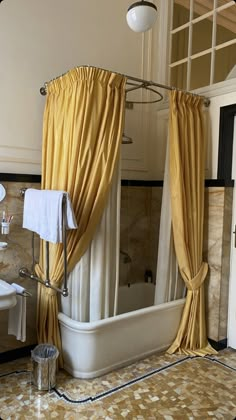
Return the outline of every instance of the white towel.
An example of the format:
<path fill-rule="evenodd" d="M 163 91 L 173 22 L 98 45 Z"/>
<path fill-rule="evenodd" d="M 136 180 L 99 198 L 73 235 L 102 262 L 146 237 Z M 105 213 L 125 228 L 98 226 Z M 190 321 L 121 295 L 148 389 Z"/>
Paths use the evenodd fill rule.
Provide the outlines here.
<path fill-rule="evenodd" d="M 70 199 L 69 194 L 62 191 L 50 190 L 45 190 L 27 189 L 25 192 L 24 202 L 23 223 L 23 227 L 35 232 L 39 234 L 40 238 L 53 243 L 62 242 L 62 203 L 63 195 L 66 194 L 66 229 L 76 229 L 77 225 Z"/>
<path fill-rule="evenodd" d="M 8 334 L 15 335 L 17 340 L 24 342 L 26 341 L 26 297 L 22 296 L 16 295 L 17 303 L 15 306 L 9 309 L 8 326 Z M 15 283 L 12 283 L 11 286 L 14 287 L 17 293 L 23 293 L 26 289 Z"/>

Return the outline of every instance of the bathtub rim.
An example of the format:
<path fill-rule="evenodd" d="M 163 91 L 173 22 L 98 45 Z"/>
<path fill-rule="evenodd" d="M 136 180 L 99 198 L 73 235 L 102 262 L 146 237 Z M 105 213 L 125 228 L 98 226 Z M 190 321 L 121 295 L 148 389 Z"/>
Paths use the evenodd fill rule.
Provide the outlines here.
<path fill-rule="evenodd" d="M 80 329 L 85 332 L 94 332 L 95 330 L 99 330 L 104 328 L 110 324 L 122 322 L 124 319 L 128 318 L 130 319 L 135 318 L 142 312 L 142 316 L 146 316 L 150 313 L 157 311 L 163 311 L 170 310 L 179 305 L 181 306 L 186 300 L 186 298 L 182 298 L 174 301 L 164 303 L 156 305 L 154 305 L 144 308 L 128 312 L 110 317 L 105 319 L 89 322 L 83 322 L 74 320 L 69 317 L 61 312 L 58 313 L 58 320 L 71 329 L 76 331 Z"/>

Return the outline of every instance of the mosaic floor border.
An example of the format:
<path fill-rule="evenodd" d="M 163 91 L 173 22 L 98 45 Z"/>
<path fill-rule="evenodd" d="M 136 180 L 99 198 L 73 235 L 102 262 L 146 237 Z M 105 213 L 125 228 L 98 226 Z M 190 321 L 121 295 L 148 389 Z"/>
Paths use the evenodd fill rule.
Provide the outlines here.
<path fill-rule="evenodd" d="M 219 352 L 216 356 L 192 357 L 185 355 L 169 355 L 165 353 L 157 353 L 145 359 L 140 360 L 131 365 L 116 370 L 97 378 L 87 380 L 74 378 L 62 369 L 57 374 L 57 385 L 51 392 L 39 391 L 31 384 L 32 361 L 28 358 L 18 359 L 0 366 L 0 419 L 5 420 L 48 420 L 52 418 L 60 420 L 182 420 L 233 420 L 236 416 L 236 399 L 235 395 L 236 383 L 236 350 L 228 348 Z M 90 401 L 84 402 L 85 397 L 91 397 Z"/>
<path fill-rule="evenodd" d="M 60 391 L 58 387 L 53 388 L 49 391 L 49 395 L 55 395 L 59 400 L 63 400 L 65 403 L 79 405 L 84 405 L 94 403 L 98 401 L 106 398 L 133 385 L 143 381 L 170 369 L 178 365 L 186 363 L 186 361 L 199 359 L 200 360 L 206 360 L 212 363 L 215 363 L 236 373 L 236 368 L 227 364 L 212 356 L 207 356 L 203 357 L 197 356 L 186 356 L 186 357 L 168 364 L 159 368 L 152 370 L 146 373 L 131 380 L 127 381 L 120 385 L 112 388 L 108 390 L 94 395 L 86 396 L 78 400 L 70 398 L 70 396 L 66 392 Z M 29 373 L 31 377 L 32 370 L 16 370 L 14 371 L 0 374 L 0 378 L 8 376 L 17 375 L 24 373 Z M 31 380 L 29 380 L 28 384 L 32 384 Z"/>

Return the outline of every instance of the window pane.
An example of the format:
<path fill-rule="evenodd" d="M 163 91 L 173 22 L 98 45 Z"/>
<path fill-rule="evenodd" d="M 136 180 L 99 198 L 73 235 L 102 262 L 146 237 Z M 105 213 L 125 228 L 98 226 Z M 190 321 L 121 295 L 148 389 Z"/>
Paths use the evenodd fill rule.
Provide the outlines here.
<path fill-rule="evenodd" d="M 180 89 L 186 89 L 187 71 L 187 63 L 183 63 L 183 64 L 171 68 L 171 85 L 176 87 Z"/>
<path fill-rule="evenodd" d="M 226 4 L 231 2 L 231 0 L 217 0 L 217 7 L 219 7 Z"/>
<path fill-rule="evenodd" d="M 214 0 L 194 0 L 193 5 L 193 17 L 194 19 L 207 13 L 210 11 L 212 11 L 214 6 Z"/>
<path fill-rule="evenodd" d="M 213 48 L 220 46 L 225 43 L 233 43 L 236 39 L 236 1 L 228 0 L 172 0 L 173 8 L 173 31 L 184 25 L 188 27 L 171 35 L 171 63 L 182 61 L 184 62 L 171 68 L 171 84 L 182 89 L 187 89 L 187 80 L 190 80 L 190 89 L 194 89 L 210 85 L 211 61 L 214 56 L 214 64 L 215 68 L 212 82 L 215 83 L 222 81 L 230 77 L 236 77 L 236 43 L 226 47 L 218 49 Z M 189 45 L 190 21 L 190 4 L 193 4 L 193 15 L 191 45 Z M 201 56 L 191 60 L 191 66 L 188 66 L 189 59 L 196 54 Z M 215 56 L 210 53 L 205 54 L 206 50 L 211 49 L 215 50 Z M 203 19 L 197 22 L 193 20 L 200 17 Z M 220 6 L 225 8 L 219 11 Z M 187 75 L 187 70 L 192 72 Z M 213 40 L 213 34 L 217 35 Z M 203 16 L 207 14 L 211 16 Z M 187 56 L 190 52 L 190 57 Z"/>
<path fill-rule="evenodd" d="M 192 46 L 192 54 L 196 54 L 197 53 L 205 50 L 212 47 L 212 32 L 213 24 L 211 20 L 209 19 L 205 19 L 201 21 L 194 24 L 193 25 Z"/>
<path fill-rule="evenodd" d="M 171 63 L 178 61 L 188 56 L 188 44 L 189 28 L 186 28 L 172 35 L 172 48 L 171 59 Z"/>
<path fill-rule="evenodd" d="M 174 1 L 173 18 L 173 22 L 172 29 L 174 29 L 188 22 L 189 22 L 189 4 L 190 0 L 185 0 L 183 4 L 177 4 L 180 2 L 177 0 Z"/>
<path fill-rule="evenodd" d="M 236 44 L 233 44 L 233 45 L 226 47 L 216 51 L 215 60 L 215 70 L 214 83 L 215 83 L 226 80 L 229 78 L 236 77 Z"/>
<path fill-rule="evenodd" d="M 207 54 L 205 55 L 200 57 L 192 60 L 191 71 L 191 75 L 190 90 L 198 88 L 205 86 L 208 86 L 210 83 L 210 76 L 211 58 L 211 54 Z"/>
<path fill-rule="evenodd" d="M 217 17 L 216 21 L 217 25 L 216 36 L 216 45 L 223 43 L 236 38 L 236 9 L 235 5 L 233 6 L 228 8 L 221 11 L 221 12 L 217 13 Z"/>

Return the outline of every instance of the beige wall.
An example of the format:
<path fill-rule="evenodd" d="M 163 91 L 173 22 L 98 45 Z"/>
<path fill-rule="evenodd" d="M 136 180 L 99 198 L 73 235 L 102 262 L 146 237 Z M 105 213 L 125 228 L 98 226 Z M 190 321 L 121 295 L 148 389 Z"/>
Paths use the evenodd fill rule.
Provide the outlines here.
<path fill-rule="evenodd" d="M 130 4 L 129 0 L 116 1 L 104 0 L 94 0 L 79 1 L 75 0 L 43 0 L 39 1 L 25 0 L 2 1 L 0 17 L 1 39 L 0 54 L 1 58 L 0 79 L 0 162 L 1 172 L 39 174 L 41 170 L 41 158 L 42 124 L 45 97 L 40 95 L 39 89 L 45 82 L 77 65 L 86 64 L 99 66 L 123 73 L 158 81 L 158 54 L 165 41 L 157 36 L 161 25 L 160 16 L 152 31 L 142 34 L 134 33 L 128 28 L 125 17 L 127 8 Z M 161 103 L 161 110 L 159 104 L 145 105 L 134 105 L 134 110 L 126 110 L 125 133 L 134 139 L 133 145 L 122 145 L 122 169 L 124 178 L 141 179 L 163 179 L 168 119 L 168 106 Z M 229 94 L 213 97 L 210 109 L 209 145 L 206 178 L 216 178 L 218 149 L 219 109 L 222 105 L 236 102 L 236 91 Z M 140 91 L 135 95 L 129 95 L 129 99 L 145 99 L 145 91 Z M 165 47 L 164 55 L 168 54 Z M 160 0 L 155 0 L 157 6 Z"/>
<path fill-rule="evenodd" d="M 144 78 L 152 79 L 153 61 L 150 57 L 154 48 L 153 43 L 156 38 L 156 28 L 152 34 L 136 34 L 128 28 L 126 21 L 126 10 L 130 4 L 129 0 L 116 1 L 104 0 L 88 0 L 84 1 L 72 0 L 13 0 L 1 2 L 0 11 L 1 44 L 0 49 L 1 64 L 0 73 L 0 89 L 1 93 L 0 106 L 0 158 L 1 172 L 40 174 L 42 122 L 45 98 L 40 95 L 39 88 L 47 81 L 65 72 L 72 67 L 84 64 L 103 67 L 111 70 Z M 130 112 L 127 116 L 127 124 L 132 125 L 129 120 L 135 119 L 136 147 L 141 141 L 141 137 L 145 130 L 140 116 L 141 108 L 137 108 L 134 112 Z M 138 117 L 133 118 L 136 112 Z"/>

